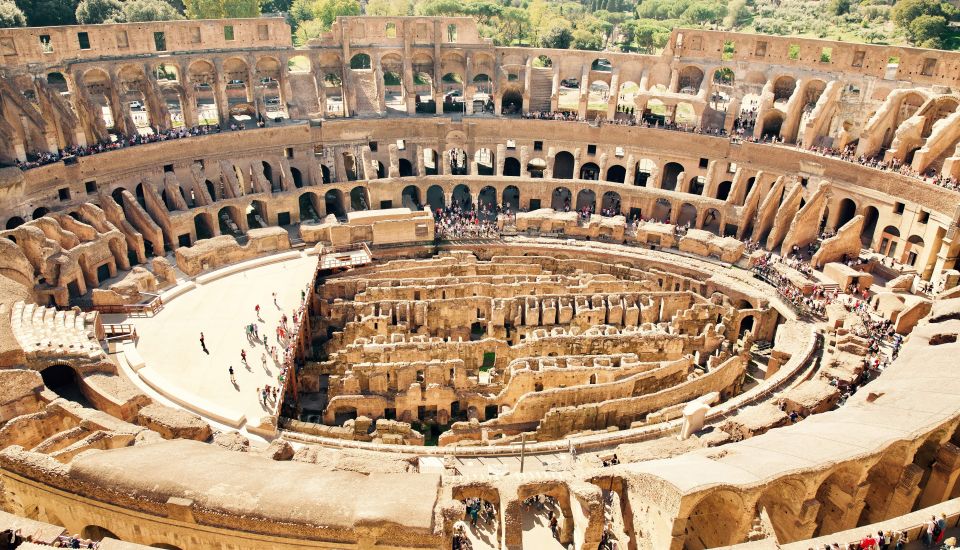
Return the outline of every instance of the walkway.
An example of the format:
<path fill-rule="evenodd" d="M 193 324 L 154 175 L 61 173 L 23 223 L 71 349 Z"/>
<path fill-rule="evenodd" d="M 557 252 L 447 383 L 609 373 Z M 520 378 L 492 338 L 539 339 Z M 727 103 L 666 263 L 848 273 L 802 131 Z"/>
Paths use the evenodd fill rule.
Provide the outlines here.
<path fill-rule="evenodd" d="M 302 255 L 294 259 L 261 266 L 202 284 L 171 301 L 155 317 L 123 319 L 135 325 L 139 336 L 137 350 L 147 366 L 133 380 L 141 389 L 145 385 L 142 376 L 148 369 L 153 380 L 162 382 L 159 392 L 208 419 L 210 409 L 231 417 L 244 415 L 247 425 L 259 426 L 261 418 L 271 413 L 262 403 L 256 390 L 268 384 L 277 388 L 278 365 L 268 355 L 265 367 L 262 361 L 264 346 L 248 341 L 244 327 L 256 321 L 259 335 L 268 337 L 270 345 L 277 345 L 276 331 L 282 312 L 290 317 L 301 299 L 300 292 L 309 282 L 315 272 L 317 257 Z M 199 339 L 202 330 L 209 354 L 202 351 Z M 232 364 L 237 384 L 231 383 L 227 369 Z M 246 350 L 249 365 L 244 366 L 240 356 L 241 350 Z M 260 304 L 262 320 L 256 320 L 255 307 Z M 273 291 L 277 293 L 277 307 L 270 296 Z"/>

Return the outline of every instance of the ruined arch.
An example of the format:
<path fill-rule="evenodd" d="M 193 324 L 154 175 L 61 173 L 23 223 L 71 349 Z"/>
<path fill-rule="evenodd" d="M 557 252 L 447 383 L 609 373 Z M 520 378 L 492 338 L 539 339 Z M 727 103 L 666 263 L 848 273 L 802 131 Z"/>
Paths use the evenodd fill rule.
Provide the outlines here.
<path fill-rule="evenodd" d="M 517 177 L 521 176 L 521 170 L 520 161 L 513 157 L 508 157 L 504 159 L 503 175 L 511 177 Z"/>
<path fill-rule="evenodd" d="M 678 84 L 678 91 L 685 94 L 696 95 L 699 91 L 704 78 L 704 71 L 695 65 L 689 65 L 680 70 Z"/>
<path fill-rule="evenodd" d="M 685 171 L 683 166 L 676 162 L 669 162 L 664 167 L 661 182 L 661 188 L 665 190 L 672 191 L 678 190 L 680 181 L 679 180 L 680 175 Z"/>
<path fill-rule="evenodd" d="M 567 151 L 561 151 L 555 154 L 553 172 L 553 177 L 557 179 L 572 179 L 575 161 L 573 154 Z"/>
<path fill-rule="evenodd" d="M 626 169 L 624 166 L 615 164 L 610 166 L 607 170 L 606 177 L 606 181 L 618 183 L 624 183 L 626 176 Z"/>
<path fill-rule="evenodd" d="M 414 185 L 408 185 L 401 191 L 401 203 L 403 207 L 409 208 L 412 210 L 419 210 L 422 205 L 420 197 L 420 191 L 418 187 Z"/>
<path fill-rule="evenodd" d="M 573 206 L 571 202 L 572 194 L 568 188 L 564 187 L 558 187 L 553 190 L 551 197 L 551 208 L 556 211 L 561 212 L 570 210 Z"/>
<path fill-rule="evenodd" d="M 750 515 L 743 512 L 745 502 L 740 495 L 729 489 L 713 490 L 693 507 L 686 519 L 683 547 L 689 549 L 701 549 L 727 546 L 742 542 L 746 535 L 749 527 Z"/>
<path fill-rule="evenodd" d="M 370 209 L 370 200 L 369 193 L 366 187 L 362 186 L 357 186 L 350 190 L 350 202 L 352 211 L 362 211 Z"/>

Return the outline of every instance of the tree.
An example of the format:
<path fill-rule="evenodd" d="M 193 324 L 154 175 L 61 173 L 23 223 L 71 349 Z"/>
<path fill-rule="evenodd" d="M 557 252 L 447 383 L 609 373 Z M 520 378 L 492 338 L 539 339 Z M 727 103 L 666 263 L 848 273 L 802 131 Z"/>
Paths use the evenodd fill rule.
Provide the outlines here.
<path fill-rule="evenodd" d="M 572 45 L 574 49 L 583 50 L 598 50 L 602 49 L 604 40 L 602 36 L 584 29 L 578 29 L 573 32 L 572 41 Z"/>
<path fill-rule="evenodd" d="M 27 17 L 28 26 L 40 26 L 71 25 L 76 23 L 75 14 L 79 0 L 22 0 L 16 4 Z"/>
<path fill-rule="evenodd" d="M 464 14 L 464 4 L 458 0 L 427 0 L 424 2 L 416 3 L 415 7 L 418 14 L 426 16 L 455 16 Z"/>
<path fill-rule="evenodd" d="M 949 31 L 948 21 L 957 17 L 957 9 L 947 3 L 942 3 L 935 0 L 898 0 L 891 11 L 892 18 L 897 27 L 903 30 L 912 43 L 920 45 L 933 44 L 925 47 L 939 47 Z"/>
<path fill-rule="evenodd" d="M 225 17 L 230 18 L 248 18 L 259 17 L 260 13 L 260 8 L 258 0 L 222 0 L 223 4 Z"/>
<path fill-rule="evenodd" d="M 948 33 L 948 26 L 946 17 L 938 15 L 922 15 L 911 21 L 908 27 L 908 34 L 912 42 L 922 47 L 929 48 L 941 48 L 943 44 L 943 37 Z"/>
<path fill-rule="evenodd" d="M 568 49 L 573 41 L 573 34 L 568 23 L 564 19 L 563 23 L 556 23 L 546 30 L 540 37 L 540 46 L 547 48 Z"/>
<path fill-rule="evenodd" d="M 621 47 L 626 51 L 632 51 L 633 43 L 637 34 L 637 20 L 628 20 L 619 25 Z"/>
<path fill-rule="evenodd" d="M 22 10 L 12 1 L 0 1 L 0 28 L 22 27 L 26 26 L 27 22 L 26 18 Z"/>
<path fill-rule="evenodd" d="M 328 30 L 338 16 L 351 16 L 360 15 L 361 11 L 359 2 L 356 0 L 317 0 L 313 5 L 313 10 L 314 18 L 320 21 Z"/>
<path fill-rule="evenodd" d="M 260 5 L 260 12 L 266 14 L 274 14 L 285 13 L 289 11 L 291 6 L 292 0 L 261 0 Z"/>
<path fill-rule="evenodd" d="M 366 14 L 376 16 L 404 16 L 413 15 L 413 3 L 409 0 L 368 0 L 366 8 Z"/>
<path fill-rule="evenodd" d="M 223 0 L 185 0 L 186 12 L 187 17 L 191 19 L 219 19 L 225 16 Z"/>
<path fill-rule="evenodd" d="M 175 20 L 183 19 L 183 16 L 174 8 L 164 0 L 125 0 L 123 7 L 123 19 L 127 22 L 141 22 Z"/>
<path fill-rule="evenodd" d="M 851 0 L 832 0 L 830 7 L 830 9 L 833 14 L 838 16 L 846 14 L 850 12 L 851 4 Z"/>
<path fill-rule="evenodd" d="M 100 24 L 106 22 L 115 22 L 122 19 L 122 12 L 123 6 L 119 0 L 82 0 L 77 7 L 75 14 L 77 22 L 81 24 Z"/>

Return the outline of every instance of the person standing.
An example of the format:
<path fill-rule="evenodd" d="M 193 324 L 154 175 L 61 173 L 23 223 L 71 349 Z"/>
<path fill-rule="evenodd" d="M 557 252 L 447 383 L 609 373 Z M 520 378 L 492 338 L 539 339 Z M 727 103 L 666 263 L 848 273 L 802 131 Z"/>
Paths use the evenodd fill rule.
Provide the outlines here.
<path fill-rule="evenodd" d="M 235 385 L 237 384 L 236 382 L 234 370 L 231 364 L 228 368 L 229 375 L 231 383 Z"/>
<path fill-rule="evenodd" d="M 200 335 L 200 342 L 202 350 L 204 353 L 209 354 L 209 352 L 205 344 L 205 338 L 203 332 L 201 332 Z"/>

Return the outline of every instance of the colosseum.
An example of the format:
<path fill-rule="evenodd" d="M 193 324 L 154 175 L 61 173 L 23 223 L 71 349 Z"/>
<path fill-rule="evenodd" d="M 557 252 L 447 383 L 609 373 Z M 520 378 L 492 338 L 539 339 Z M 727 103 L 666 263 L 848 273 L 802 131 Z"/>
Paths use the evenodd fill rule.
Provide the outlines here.
<path fill-rule="evenodd" d="M 281 17 L 0 30 L 0 504 L 0 529 L 27 539 L 19 549 L 78 543 L 102 549 L 589 549 L 816 548 L 859 541 L 870 533 L 918 544 L 930 528 L 957 535 L 960 509 L 960 349 L 960 52 L 675 28 L 662 55 L 493 46 L 469 17 L 339 17 L 329 32 L 299 48 Z"/>

